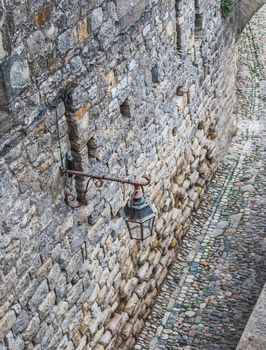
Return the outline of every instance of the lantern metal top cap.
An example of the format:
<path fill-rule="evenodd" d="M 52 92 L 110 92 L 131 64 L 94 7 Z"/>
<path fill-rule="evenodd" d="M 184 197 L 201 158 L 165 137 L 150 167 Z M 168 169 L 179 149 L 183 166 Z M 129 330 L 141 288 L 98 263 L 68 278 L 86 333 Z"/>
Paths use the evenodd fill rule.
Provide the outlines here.
<path fill-rule="evenodd" d="M 124 208 L 123 215 L 124 220 L 139 223 L 143 223 L 152 218 L 156 216 L 156 210 L 149 197 L 147 196 L 143 196 L 142 198 L 138 199 L 129 200 Z"/>

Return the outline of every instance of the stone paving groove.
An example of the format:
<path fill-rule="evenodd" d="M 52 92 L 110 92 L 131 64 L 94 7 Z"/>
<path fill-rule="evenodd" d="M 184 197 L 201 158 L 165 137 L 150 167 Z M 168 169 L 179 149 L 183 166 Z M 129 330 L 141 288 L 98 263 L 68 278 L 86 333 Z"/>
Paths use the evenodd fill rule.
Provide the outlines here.
<path fill-rule="evenodd" d="M 265 281 L 266 273 L 265 255 L 266 251 L 266 174 L 265 170 L 266 148 L 265 91 L 266 86 L 262 71 L 264 54 L 261 45 L 266 35 L 265 29 L 266 6 L 256 15 L 245 31 L 241 39 L 238 107 L 237 112 L 239 120 L 238 132 L 231 145 L 227 157 L 214 178 L 185 238 L 181 249 L 165 281 L 152 311 L 134 348 L 135 350 L 148 349 L 182 349 L 186 350 L 207 349 L 217 349 L 222 350 L 235 349 Z"/>

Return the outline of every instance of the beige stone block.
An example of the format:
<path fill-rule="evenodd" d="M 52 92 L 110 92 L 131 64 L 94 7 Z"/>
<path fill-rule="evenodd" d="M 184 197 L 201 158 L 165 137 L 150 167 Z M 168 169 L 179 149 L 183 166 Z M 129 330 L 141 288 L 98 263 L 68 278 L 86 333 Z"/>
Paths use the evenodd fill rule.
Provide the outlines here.
<path fill-rule="evenodd" d="M 197 169 L 199 164 L 200 160 L 201 159 L 197 158 L 192 162 L 191 167 L 191 171 L 193 171 Z"/>
<path fill-rule="evenodd" d="M 108 92 L 111 92 L 112 88 L 115 86 L 116 82 L 116 80 L 114 70 L 111 70 L 106 76 L 106 81 L 108 88 Z"/>
<path fill-rule="evenodd" d="M 122 330 L 121 335 L 124 340 L 126 340 L 130 337 L 131 337 L 133 330 L 133 325 L 130 323 L 128 323 Z"/>
<path fill-rule="evenodd" d="M 98 343 L 104 332 L 104 328 L 103 327 L 99 329 L 94 336 L 91 342 L 90 341 L 90 345 L 92 346 L 92 348 Z"/>
<path fill-rule="evenodd" d="M 125 261 L 123 265 L 121 265 L 120 269 L 122 274 L 122 278 L 127 279 L 135 275 L 135 271 L 134 266 L 131 260 L 130 261 L 130 257 L 128 257 L 127 261 Z"/>
<path fill-rule="evenodd" d="M 89 328 L 91 320 L 92 320 L 92 317 L 90 311 L 87 311 L 85 314 L 85 315 L 80 324 L 79 330 L 81 334 L 86 334 Z"/>
<path fill-rule="evenodd" d="M 166 28 L 166 34 L 168 39 L 173 40 L 174 32 L 173 24 L 172 21 L 171 21 L 167 23 Z"/>
<path fill-rule="evenodd" d="M 106 328 L 110 330 L 113 336 L 117 334 L 118 334 L 119 331 L 121 327 L 121 323 L 122 317 L 120 314 L 116 313 L 106 327 Z"/>
<path fill-rule="evenodd" d="M 171 190 L 170 190 L 173 195 L 176 195 L 177 191 L 178 193 L 179 185 L 174 182 L 173 181 L 171 188 Z"/>
<path fill-rule="evenodd" d="M 141 284 L 136 287 L 135 292 L 140 299 L 142 299 L 147 292 L 147 291 L 149 287 L 149 286 L 146 281 L 142 282 Z"/>
<path fill-rule="evenodd" d="M 106 298 L 106 297 L 108 290 L 106 285 L 104 285 L 101 289 L 98 295 L 97 300 L 97 301 L 100 305 L 103 304 Z"/>
<path fill-rule="evenodd" d="M 157 219 L 155 227 L 156 232 L 161 232 L 163 230 L 164 226 L 164 219 L 163 221 L 162 217 L 161 217 Z"/>
<path fill-rule="evenodd" d="M 73 31 L 73 37 L 75 44 L 81 44 L 85 42 L 88 37 L 88 28 L 87 17 L 85 17 L 79 21 L 75 27 Z"/>
<path fill-rule="evenodd" d="M 134 314 L 134 310 L 137 308 L 139 300 L 136 294 L 137 293 L 133 293 L 132 297 L 131 297 L 126 305 L 125 309 L 124 309 L 126 313 L 130 316 L 133 314 Z"/>
<path fill-rule="evenodd" d="M 0 305 L 0 319 L 2 319 L 2 318 L 8 310 L 10 307 L 10 301 L 6 301 L 1 304 Z"/>
<path fill-rule="evenodd" d="M 116 276 L 113 282 L 114 289 L 117 290 L 121 284 L 122 280 L 122 274 L 120 271 Z"/>
<path fill-rule="evenodd" d="M 190 186 L 190 181 L 187 179 L 183 182 L 182 187 L 183 189 L 187 190 Z"/>
<path fill-rule="evenodd" d="M 106 350 L 106 347 L 101 344 L 96 344 L 94 348 L 94 350 Z"/>
<path fill-rule="evenodd" d="M 119 272 L 119 266 L 117 265 L 115 265 L 112 269 L 109 276 L 109 280 L 113 282 L 115 278 Z"/>
<path fill-rule="evenodd" d="M 180 238 L 181 235 L 182 237 L 182 228 L 183 230 L 182 225 L 178 225 L 178 226 L 175 230 L 174 234 L 177 239 L 178 237 L 179 242 L 180 242 L 179 238 Z"/>
<path fill-rule="evenodd" d="M 147 262 L 139 268 L 138 273 L 138 277 L 140 281 L 147 280 L 149 276 L 149 272 L 150 266 L 148 262 Z"/>
<path fill-rule="evenodd" d="M 141 265 L 145 264 L 148 259 L 148 258 L 150 254 L 150 246 L 144 247 L 143 247 L 140 254 L 139 255 L 139 260 L 138 258 L 139 265 Z"/>
<path fill-rule="evenodd" d="M 99 343 L 105 346 L 106 347 L 109 343 L 111 340 L 112 336 L 111 332 L 107 330 L 101 337 L 99 341 Z"/>
<path fill-rule="evenodd" d="M 91 106 L 90 103 L 86 103 L 80 110 L 75 113 L 75 114 L 77 121 L 80 121 L 88 111 L 89 110 Z"/>
<path fill-rule="evenodd" d="M 131 295 L 135 289 L 135 288 L 138 283 L 138 279 L 135 277 L 132 278 L 126 282 L 126 283 L 123 289 L 123 294 L 128 297 L 131 296 Z"/>
<path fill-rule="evenodd" d="M 168 271 L 167 267 L 166 267 L 164 268 L 163 268 L 158 279 L 157 278 L 157 283 L 156 283 L 157 285 L 158 290 L 160 288 L 163 281 Z"/>
<path fill-rule="evenodd" d="M 81 350 L 85 349 L 87 342 L 87 337 L 85 334 L 84 336 L 80 338 L 78 346 L 75 350 Z"/>
<path fill-rule="evenodd" d="M 198 129 L 195 134 L 195 135 L 197 138 L 199 142 L 200 143 L 204 138 L 204 130 L 202 129 Z"/>
<path fill-rule="evenodd" d="M 184 181 L 186 176 L 185 173 L 183 173 L 181 174 L 174 179 L 177 185 L 180 186 L 182 185 Z"/>
<path fill-rule="evenodd" d="M 183 215 L 183 221 L 186 221 L 190 215 L 192 210 L 191 209 L 191 208 L 187 206 L 184 210 L 183 213 L 182 217 Z"/>
<path fill-rule="evenodd" d="M 153 250 L 154 251 L 151 251 L 148 257 L 148 263 L 151 265 L 155 265 L 153 264 L 156 254 L 157 253 Z"/>
<path fill-rule="evenodd" d="M 165 212 L 168 212 L 170 209 L 172 205 L 172 202 L 170 197 L 167 197 L 164 202 L 163 209 L 161 209 Z"/>
<path fill-rule="evenodd" d="M 104 303 L 104 305 L 113 303 L 116 298 L 116 294 L 119 292 L 117 291 L 116 293 L 114 287 L 111 284 L 111 287 L 107 287 L 107 291 L 108 291 L 105 299 L 103 305 Z"/>
<path fill-rule="evenodd" d="M 190 183 L 191 184 L 195 184 L 197 181 L 199 177 L 199 173 L 196 169 L 193 173 L 191 173 L 189 177 L 188 178 L 188 179 Z"/>
<path fill-rule="evenodd" d="M 150 293 L 149 292 L 145 299 L 145 305 L 148 307 L 154 304 L 155 299 L 158 291 L 157 290 L 156 288 L 155 290 Z"/>
<path fill-rule="evenodd" d="M 135 334 L 139 334 L 143 328 L 144 326 L 144 320 L 142 319 L 138 319 L 134 322 L 133 329 L 133 333 Z"/>
<path fill-rule="evenodd" d="M 166 251 L 167 253 L 167 248 L 169 247 L 171 240 L 170 231 L 171 231 L 169 228 L 169 232 L 168 234 L 164 236 L 164 238 L 161 243 L 161 247 L 165 253 Z"/>
<path fill-rule="evenodd" d="M 181 200 L 185 200 L 183 199 L 187 198 L 187 192 L 185 188 L 181 187 L 180 187 L 177 193 L 177 197 Z"/>

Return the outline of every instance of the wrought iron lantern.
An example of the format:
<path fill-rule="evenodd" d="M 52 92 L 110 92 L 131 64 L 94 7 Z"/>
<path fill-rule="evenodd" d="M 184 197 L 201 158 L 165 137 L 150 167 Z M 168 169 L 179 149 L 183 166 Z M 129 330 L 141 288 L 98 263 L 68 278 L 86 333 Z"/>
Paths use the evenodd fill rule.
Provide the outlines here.
<path fill-rule="evenodd" d="M 126 223 L 129 233 L 131 239 L 143 241 L 152 235 L 156 216 L 156 210 L 149 197 L 144 195 L 144 186 L 150 185 L 151 178 L 145 175 L 143 177 L 146 181 L 135 181 L 113 177 L 95 175 L 73 170 L 74 166 L 70 166 L 67 162 L 68 169 L 62 166 L 60 167 L 61 175 L 67 174 L 69 177 L 75 176 L 84 178 L 88 178 L 84 193 L 81 193 L 84 197 L 86 193 L 91 179 L 92 179 L 97 187 L 101 187 L 104 181 L 110 181 L 125 184 L 129 184 L 134 186 L 134 190 L 131 196 L 123 210 L 123 217 Z M 81 203 L 76 204 L 77 201 L 74 195 L 65 190 L 65 200 L 68 206 L 69 206 L 73 209 L 80 207 Z"/>
<path fill-rule="evenodd" d="M 139 186 L 135 186 L 133 194 L 131 199 L 127 203 L 123 211 L 123 216 L 127 226 L 129 232 L 130 238 L 143 241 L 152 235 L 155 221 L 156 214 L 156 210 L 149 197 L 144 195 L 143 187 Z"/>

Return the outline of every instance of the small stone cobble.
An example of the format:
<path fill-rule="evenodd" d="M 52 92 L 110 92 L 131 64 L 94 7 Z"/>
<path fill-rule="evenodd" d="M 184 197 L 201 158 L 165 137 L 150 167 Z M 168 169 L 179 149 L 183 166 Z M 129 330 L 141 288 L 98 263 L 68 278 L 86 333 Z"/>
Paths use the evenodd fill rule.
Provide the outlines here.
<path fill-rule="evenodd" d="M 265 27 L 263 23 L 266 13 L 266 5 L 262 10 L 256 14 L 242 35 L 240 46 L 237 113 L 239 124 L 238 132 L 234 139 L 224 162 L 220 165 L 200 207 L 195 215 L 189 230 L 183 241 L 182 247 L 165 280 L 151 313 L 146 320 L 142 331 L 134 348 L 135 350 L 174 349 L 195 350 L 199 349 L 222 350 L 235 349 L 265 281 L 266 275 L 265 255 L 266 251 L 266 208 L 265 141 L 266 137 L 265 102 L 265 75 L 262 66 L 263 53 L 260 45 L 265 37 Z"/>

